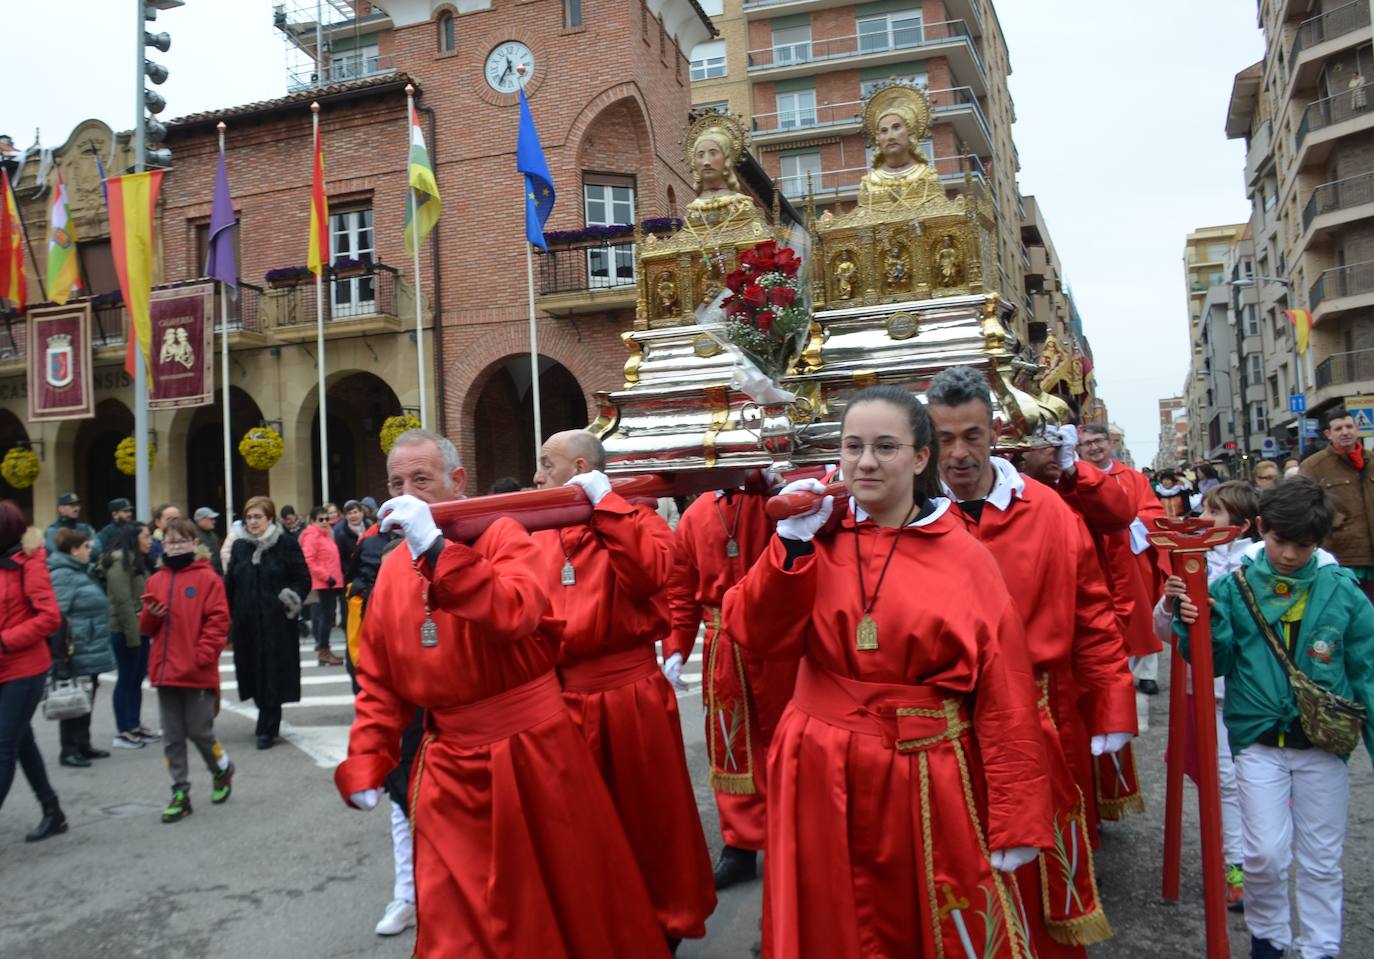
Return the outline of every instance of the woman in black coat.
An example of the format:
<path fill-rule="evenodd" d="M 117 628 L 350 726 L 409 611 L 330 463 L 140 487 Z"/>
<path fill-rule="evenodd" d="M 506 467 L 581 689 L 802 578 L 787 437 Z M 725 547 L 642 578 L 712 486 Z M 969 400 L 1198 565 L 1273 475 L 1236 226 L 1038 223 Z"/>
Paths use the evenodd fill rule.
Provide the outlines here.
<path fill-rule="evenodd" d="M 311 583 L 309 570 L 297 541 L 276 522 L 275 505 L 265 496 L 251 497 L 244 508 L 243 535 L 234 542 L 224 577 L 232 616 L 231 635 L 240 700 L 254 699 L 259 712 L 256 728 L 258 749 L 269 749 L 279 734 L 283 703 L 300 701 L 300 642 L 297 622 Z"/>

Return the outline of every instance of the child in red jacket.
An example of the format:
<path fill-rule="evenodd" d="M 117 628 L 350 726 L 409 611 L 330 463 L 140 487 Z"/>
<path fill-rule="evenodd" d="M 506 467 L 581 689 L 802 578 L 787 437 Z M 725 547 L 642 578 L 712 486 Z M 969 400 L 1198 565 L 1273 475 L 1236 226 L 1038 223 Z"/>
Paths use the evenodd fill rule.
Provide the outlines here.
<path fill-rule="evenodd" d="M 192 813 L 186 740 L 193 741 L 213 776 L 212 802 L 218 804 L 229 799 L 234 768 L 212 728 L 219 700 L 219 658 L 228 637 L 230 616 L 223 583 L 207 559 L 196 557 L 197 539 L 195 528 L 184 518 L 176 518 L 164 525 L 162 568 L 148 580 L 140 622 L 141 632 L 152 637 L 148 666 L 149 682 L 157 689 L 167 765 L 173 781 L 172 800 L 161 816 L 164 823 L 176 822 Z"/>

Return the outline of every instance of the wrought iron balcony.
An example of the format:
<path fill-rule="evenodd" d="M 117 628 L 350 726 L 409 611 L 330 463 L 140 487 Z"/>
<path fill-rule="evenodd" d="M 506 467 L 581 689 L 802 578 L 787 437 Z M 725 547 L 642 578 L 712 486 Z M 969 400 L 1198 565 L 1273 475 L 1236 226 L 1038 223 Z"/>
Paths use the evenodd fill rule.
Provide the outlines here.
<path fill-rule="evenodd" d="M 1374 261 L 1367 261 L 1324 271 L 1309 290 L 1309 307 L 1315 312 L 1325 302 L 1339 298 L 1363 294 L 1374 293 Z"/>
<path fill-rule="evenodd" d="M 1297 29 L 1288 61 L 1290 65 L 1294 64 L 1302 51 L 1322 43 L 1345 35 L 1370 25 L 1370 4 L 1365 0 L 1353 1 L 1305 21 Z"/>
<path fill-rule="evenodd" d="M 635 281 L 635 245 L 632 235 L 603 241 L 590 241 L 549 248 L 548 253 L 536 252 L 536 265 L 539 294 L 543 296 L 627 288 L 633 292 Z"/>
<path fill-rule="evenodd" d="M 1354 351 L 1332 354 L 1315 367 L 1315 386 L 1318 390 L 1329 386 L 1368 381 L 1374 381 L 1374 348 Z"/>
<path fill-rule="evenodd" d="M 323 314 L 326 325 L 336 322 L 381 317 L 398 318 L 397 297 L 399 270 L 384 264 L 374 263 L 352 276 L 333 276 L 323 282 L 322 289 L 325 298 Z M 273 327 L 279 332 L 312 328 L 317 322 L 316 284 L 312 279 L 291 287 L 277 290 L 277 295 L 272 295 L 271 320 L 261 325 Z"/>
<path fill-rule="evenodd" d="M 1302 217 L 1302 224 L 1304 233 L 1309 228 L 1316 217 L 1331 212 L 1350 209 L 1357 206 L 1374 203 L 1374 172 L 1366 172 L 1345 179 L 1324 184 L 1316 188 L 1304 209 Z"/>
<path fill-rule="evenodd" d="M 747 51 L 748 72 L 754 72 L 803 64 L 813 64 L 902 50 L 916 50 L 960 44 L 966 46 L 973 62 L 981 77 L 986 77 L 986 70 L 974 39 L 974 34 L 963 19 L 927 23 L 923 22 L 882 32 L 823 38 L 787 44 L 779 44 Z"/>
<path fill-rule="evenodd" d="M 260 333 L 260 319 L 262 288 L 257 286 L 239 281 L 237 296 L 232 291 L 227 299 L 228 313 L 227 329 L 231 333 L 243 332 L 252 333 Z M 217 292 L 215 308 L 216 320 L 220 319 L 220 308 L 219 297 Z M 217 322 L 215 329 L 216 334 L 223 332 L 225 326 L 224 322 Z"/>
<path fill-rule="evenodd" d="M 1308 135 L 1313 132 L 1348 120 L 1374 112 L 1374 83 L 1369 83 L 1311 103 L 1304 112 L 1295 136 L 1295 146 L 1300 152 Z"/>

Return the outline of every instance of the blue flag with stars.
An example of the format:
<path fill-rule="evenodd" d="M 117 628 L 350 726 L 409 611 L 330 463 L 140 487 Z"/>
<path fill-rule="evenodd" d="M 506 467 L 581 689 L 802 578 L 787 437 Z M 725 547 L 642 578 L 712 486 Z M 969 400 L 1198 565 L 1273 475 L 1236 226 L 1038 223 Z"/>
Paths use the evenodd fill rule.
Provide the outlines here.
<path fill-rule="evenodd" d="M 543 234 L 544 225 L 549 217 L 555 202 L 555 192 L 548 166 L 523 89 L 520 89 L 520 120 L 517 149 L 517 171 L 524 174 L 525 186 L 527 240 L 547 252 L 547 247 Z"/>

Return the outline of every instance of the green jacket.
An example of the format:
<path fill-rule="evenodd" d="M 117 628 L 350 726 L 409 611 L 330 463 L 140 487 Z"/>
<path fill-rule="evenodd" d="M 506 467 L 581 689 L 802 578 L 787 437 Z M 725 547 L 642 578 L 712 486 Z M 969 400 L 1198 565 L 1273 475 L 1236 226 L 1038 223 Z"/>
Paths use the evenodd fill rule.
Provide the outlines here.
<path fill-rule="evenodd" d="M 1275 574 L 1263 556 L 1262 544 L 1257 544 L 1243 561 L 1242 568 L 1266 619 L 1284 636 L 1279 620 L 1285 609 L 1283 597 L 1306 585 L 1310 590 L 1292 657 L 1294 664 L 1318 684 L 1368 707 L 1374 706 L 1374 608 L 1357 585 L 1353 575 L 1324 553 L 1315 554 L 1307 566 L 1290 578 Z M 1273 728 L 1293 729 L 1300 722 L 1296 701 L 1286 674 L 1248 609 L 1232 574 L 1215 579 L 1210 586 L 1212 640 L 1216 675 L 1226 679 L 1224 714 L 1232 755 L 1237 755 Z M 1180 637 L 1179 650 L 1184 659 L 1191 658 L 1187 630 L 1175 614 L 1172 629 Z M 1374 723 L 1366 723 L 1363 739 L 1374 759 Z"/>
<path fill-rule="evenodd" d="M 123 635 L 126 645 L 131 648 L 138 648 L 143 643 L 139 628 L 140 598 L 144 592 L 148 576 L 147 572 L 139 571 L 131 573 L 125 569 L 122 559 L 122 551 L 117 550 L 106 557 L 106 586 L 108 598 L 109 623 L 111 632 Z"/>
<path fill-rule="evenodd" d="M 61 677 L 95 675 L 115 669 L 116 665 L 109 638 L 108 601 L 98 582 L 85 567 L 68 553 L 59 552 L 49 556 L 47 562 L 58 604 L 67 620 L 73 650 L 69 670 L 66 663 L 55 663 L 55 669 Z"/>

